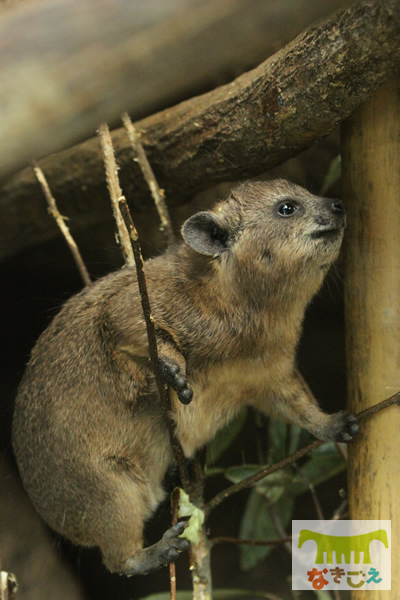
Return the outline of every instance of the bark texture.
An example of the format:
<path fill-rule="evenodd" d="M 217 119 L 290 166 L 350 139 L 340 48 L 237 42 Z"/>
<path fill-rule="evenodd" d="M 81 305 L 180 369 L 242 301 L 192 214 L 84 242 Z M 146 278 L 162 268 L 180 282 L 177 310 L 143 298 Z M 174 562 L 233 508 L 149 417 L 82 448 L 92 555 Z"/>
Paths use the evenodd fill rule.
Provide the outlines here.
<path fill-rule="evenodd" d="M 325 136 L 400 67 L 400 3 L 396 0 L 361 0 L 328 20 L 310 28 L 258 67 L 224 86 L 145 119 L 135 124 L 159 183 L 166 191 L 168 204 L 182 203 L 195 193 L 223 180 L 243 179 L 263 172 L 300 152 Z M 102 220 L 109 210 L 99 143 L 96 138 L 43 160 L 40 165 L 45 173 L 62 212 L 68 215 L 77 228 L 89 226 Z M 3 257 L 52 236 L 55 228 L 46 219 L 43 199 L 30 170 L 25 170 L 10 180 L 1 190 L 0 233 L 5 243 Z M 134 211 L 145 210 L 151 204 L 149 193 L 135 164 L 126 134 L 119 128 L 113 135 L 122 188 Z"/>
<path fill-rule="evenodd" d="M 102 121 L 114 122 L 122 111 L 130 110 L 133 118 L 137 119 L 194 94 L 202 87 L 208 89 L 226 81 L 257 64 L 315 20 L 346 4 L 350 0 L 327 0 L 323 3 L 310 3 L 305 0 L 284 0 L 274 7 L 274 3 L 243 0 L 167 0 L 102 0 L 26 0 L 14 9 L 0 11 L 0 140 L 0 177 L 25 166 L 33 158 L 37 159 L 88 138 Z"/>

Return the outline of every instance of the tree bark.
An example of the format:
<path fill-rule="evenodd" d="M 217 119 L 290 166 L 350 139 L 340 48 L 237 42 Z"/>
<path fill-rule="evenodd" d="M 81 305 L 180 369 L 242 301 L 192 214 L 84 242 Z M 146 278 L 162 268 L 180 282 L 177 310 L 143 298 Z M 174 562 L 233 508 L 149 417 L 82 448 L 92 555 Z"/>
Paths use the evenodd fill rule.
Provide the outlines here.
<path fill-rule="evenodd" d="M 300 152 L 328 134 L 400 66 L 400 3 L 396 0 L 361 0 L 332 18 L 308 29 L 283 49 L 256 68 L 227 85 L 143 120 L 135 124 L 159 183 L 166 190 L 168 204 L 182 203 L 193 194 L 219 181 L 242 179 L 263 172 Z M 63 214 L 67 214 L 77 228 L 103 220 L 109 209 L 99 144 L 96 138 L 39 162 Z M 0 214 L 0 235 L 4 241 L 3 257 L 52 236 L 53 232 L 44 214 L 42 197 L 30 171 L 26 170 L 13 178 L 3 187 Z M 122 189 L 135 210 L 146 210 L 150 204 L 148 191 L 135 164 L 126 134 L 120 129 L 113 132 L 113 141 L 119 166 Z M 24 234 L 29 230 L 29 239 Z"/>
<path fill-rule="evenodd" d="M 0 177 L 25 166 L 33 158 L 38 158 L 88 138 L 102 121 L 115 121 L 122 111 L 129 110 L 136 119 L 179 101 L 188 90 L 206 85 L 209 90 L 213 80 L 231 71 L 231 78 L 258 63 L 268 55 L 268 46 L 275 45 L 274 51 L 282 45 L 279 35 L 285 43 L 313 21 L 346 4 L 350 0 L 327 0 L 323 3 L 310 3 L 305 0 L 281 1 L 278 12 L 272 3 L 243 0 L 197 0 L 193 3 L 189 0 L 102 0 L 46 0 L 20 4 L 16 9 L 0 12 L 0 140 Z"/>
<path fill-rule="evenodd" d="M 343 126 L 343 187 L 348 213 L 348 225 L 346 235 L 346 267 L 345 290 L 349 409 L 354 413 L 367 408 L 400 390 L 400 204 L 399 200 L 400 180 L 399 158 L 400 154 L 400 79 L 396 78 L 385 84 L 374 96 L 361 106 Z M 360 434 L 349 446 L 349 498 L 352 519 L 391 520 L 392 539 L 391 544 L 392 591 L 356 591 L 354 600 L 381 600 L 400 597 L 400 511 L 399 507 L 400 473 L 398 467 L 398 437 L 400 429 L 400 407 L 395 405 L 362 423 Z"/>

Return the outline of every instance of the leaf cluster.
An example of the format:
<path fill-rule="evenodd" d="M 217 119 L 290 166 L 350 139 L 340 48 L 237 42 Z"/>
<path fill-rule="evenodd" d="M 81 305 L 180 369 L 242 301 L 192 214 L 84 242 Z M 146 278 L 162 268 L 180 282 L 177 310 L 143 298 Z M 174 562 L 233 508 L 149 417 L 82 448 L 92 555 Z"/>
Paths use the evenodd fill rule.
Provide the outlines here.
<path fill-rule="evenodd" d="M 239 537 L 247 541 L 266 542 L 273 542 L 286 536 L 286 532 L 292 518 L 295 502 L 298 497 L 343 471 L 346 467 L 342 454 L 335 443 L 327 443 L 311 451 L 302 464 L 290 465 L 270 475 L 262 480 L 251 489 L 241 521 Z M 312 438 L 305 430 L 293 425 L 288 425 L 276 420 L 270 420 L 268 428 L 269 449 L 266 464 L 245 464 L 223 468 L 208 467 L 207 475 L 222 474 L 232 483 L 237 483 L 258 472 L 263 468 L 284 458 L 309 442 Z M 246 413 L 244 411 L 228 426 L 219 433 L 207 449 L 207 464 L 214 462 L 226 451 L 246 423 Z M 274 547 L 274 543 L 261 546 L 242 543 L 240 561 L 242 569 L 246 570 L 253 567 L 270 553 Z"/>

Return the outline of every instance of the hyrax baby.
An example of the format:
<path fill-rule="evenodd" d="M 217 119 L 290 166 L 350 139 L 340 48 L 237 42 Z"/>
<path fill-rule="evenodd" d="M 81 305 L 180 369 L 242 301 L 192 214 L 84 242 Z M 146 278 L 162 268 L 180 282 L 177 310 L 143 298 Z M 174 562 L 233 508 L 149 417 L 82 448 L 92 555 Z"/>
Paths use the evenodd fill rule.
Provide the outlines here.
<path fill-rule="evenodd" d="M 246 405 L 304 427 L 320 440 L 349 441 L 358 431 L 356 419 L 343 412 L 327 415 L 307 395 L 296 372 L 295 355 L 305 310 L 339 252 L 344 228 L 345 215 L 342 203 L 314 196 L 300 187 L 282 180 L 244 183 L 211 211 L 194 214 L 182 227 L 183 240 L 157 258 L 146 262 L 147 283 L 157 331 L 161 373 L 172 389 L 172 402 L 177 435 L 187 458 L 206 443 Z M 142 528 L 165 495 L 161 482 L 173 458 L 149 359 L 148 344 L 135 270 L 128 267 L 101 279 L 68 301 L 40 338 L 33 351 L 17 397 L 13 427 L 13 444 L 23 482 L 38 512 L 52 528 L 79 544 L 100 547 L 107 569 L 129 575 L 149 572 L 176 558 L 178 551 L 187 548 L 188 541 L 178 537 L 185 525 L 181 523 L 167 531 L 159 542 L 143 550 Z"/>

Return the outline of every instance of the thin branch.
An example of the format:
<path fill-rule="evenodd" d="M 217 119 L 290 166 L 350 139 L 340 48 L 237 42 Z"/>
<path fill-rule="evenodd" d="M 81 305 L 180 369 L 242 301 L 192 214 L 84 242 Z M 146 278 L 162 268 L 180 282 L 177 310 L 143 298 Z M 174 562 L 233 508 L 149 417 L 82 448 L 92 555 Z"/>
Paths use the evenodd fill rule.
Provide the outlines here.
<path fill-rule="evenodd" d="M 176 600 L 176 566 L 174 561 L 169 564 L 170 588 L 170 600 Z M 172 495 L 172 516 L 171 523 L 173 527 L 178 521 L 179 496 L 179 489 L 176 488 Z"/>
<path fill-rule="evenodd" d="M 335 510 L 330 520 L 339 520 L 344 519 L 346 514 L 348 510 L 348 501 L 346 496 Z"/>
<path fill-rule="evenodd" d="M 316 511 L 318 519 L 320 520 L 324 520 L 324 517 L 321 505 L 317 496 L 314 484 L 310 480 L 309 478 L 305 476 L 297 466 L 298 465 L 294 465 L 296 471 L 299 476 L 305 481 L 311 494 Z"/>
<path fill-rule="evenodd" d="M 120 187 L 118 176 L 118 170 L 115 160 L 114 150 L 108 126 L 102 123 L 99 132 L 107 178 L 107 182 L 113 206 L 114 215 L 119 229 L 124 256 L 127 264 L 136 266 L 137 278 L 144 318 L 146 326 L 149 348 L 150 358 L 160 399 L 171 441 L 173 452 L 177 463 L 182 485 L 185 489 L 189 489 L 189 478 L 183 451 L 175 432 L 175 423 L 171 411 L 171 402 L 168 387 L 164 382 L 160 373 L 158 352 L 154 321 L 151 311 L 144 268 L 144 263 L 137 231 L 133 221 L 125 198 Z"/>
<path fill-rule="evenodd" d="M 379 403 L 374 405 L 369 408 L 362 411 L 356 415 L 358 420 L 363 420 L 379 412 L 384 409 L 396 404 L 400 406 L 400 391 Z"/>
<path fill-rule="evenodd" d="M 170 437 L 173 451 L 177 464 L 182 485 L 187 491 L 190 486 L 190 482 L 185 459 L 182 448 L 175 432 L 175 423 L 171 411 L 171 402 L 168 388 L 162 378 L 159 367 L 159 361 L 156 336 L 154 324 L 154 317 L 152 316 L 144 268 L 144 263 L 142 255 L 137 231 L 132 220 L 126 200 L 122 195 L 118 201 L 122 216 L 131 240 L 136 268 L 138 284 L 141 298 L 143 312 L 145 320 L 149 345 L 150 358 L 153 368 L 155 379 Z"/>
<path fill-rule="evenodd" d="M 317 440 L 300 449 L 274 464 L 268 466 L 256 473 L 229 487 L 218 494 L 206 504 L 203 509 L 208 516 L 221 502 L 243 489 L 250 487 L 262 479 L 296 461 L 305 456 L 313 450 L 324 444 L 324 441 Z M 400 392 L 397 393 L 383 401 L 363 411 L 356 415 L 357 419 L 361 421 L 395 404 L 400 405 Z"/>
<path fill-rule="evenodd" d="M 56 203 L 42 169 L 34 162 L 33 170 L 41 186 L 48 204 L 48 208 L 49 214 L 53 216 L 65 239 L 71 252 L 78 269 L 84 285 L 86 286 L 91 284 L 91 279 L 83 260 L 77 245 L 71 234 L 65 222 L 67 217 L 62 216 L 59 211 Z"/>
<path fill-rule="evenodd" d="M 348 455 L 347 448 L 345 447 L 341 444 L 336 442 L 335 444 L 338 451 L 341 455 L 343 460 L 345 463 L 346 465 L 348 462 Z"/>
<path fill-rule="evenodd" d="M 174 235 L 171 220 L 165 200 L 165 192 L 159 186 L 151 166 L 148 160 L 142 144 L 140 140 L 140 136 L 134 126 L 128 114 L 124 113 L 121 117 L 126 130 L 133 150 L 136 156 L 135 160 L 139 165 L 151 192 L 161 223 L 160 229 L 164 233 L 168 246 L 174 242 Z"/>
<path fill-rule="evenodd" d="M 107 185 L 109 192 L 114 216 L 118 231 L 119 240 L 125 264 L 128 266 L 134 266 L 135 262 L 128 231 L 121 214 L 119 207 L 118 200 L 122 195 L 122 191 L 119 184 L 118 171 L 111 137 L 108 125 L 104 123 L 101 124 L 98 132 L 100 139 L 104 164 L 106 172 Z"/>
<path fill-rule="evenodd" d="M 276 505 L 272 504 L 268 508 L 269 513 L 277 534 L 282 538 L 286 537 L 287 535 L 280 516 L 277 509 Z M 285 550 L 291 555 L 292 553 L 292 547 L 289 542 L 285 542 L 284 545 Z"/>
<path fill-rule="evenodd" d="M 316 440 L 301 449 L 300 449 L 274 464 L 268 466 L 251 476 L 244 479 L 238 483 L 231 486 L 216 495 L 213 499 L 209 501 L 203 509 L 208 516 L 218 505 L 229 497 L 244 489 L 250 487 L 265 477 L 298 460 L 316 448 L 323 444 L 323 441 Z"/>

